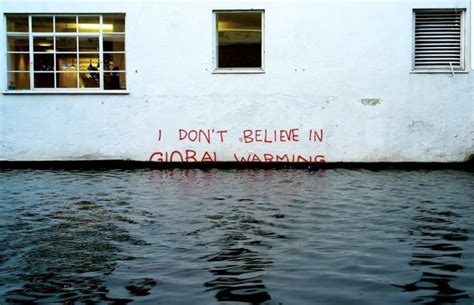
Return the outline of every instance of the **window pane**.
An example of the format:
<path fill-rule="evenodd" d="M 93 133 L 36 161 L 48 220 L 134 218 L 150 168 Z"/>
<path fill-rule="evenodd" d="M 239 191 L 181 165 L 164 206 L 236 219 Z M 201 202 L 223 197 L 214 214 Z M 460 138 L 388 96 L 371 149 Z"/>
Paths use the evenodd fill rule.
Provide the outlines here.
<path fill-rule="evenodd" d="M 77 37 L 56 37 L 56 51 L 61 52 L 76 52 L 77 50 Z"/>
<path fill-rule="evenodd" d="M 100 23 L 99 16 L 79 16 L 79 32 L 99 32 L 100 30 Z"/>
<path fill-rule="evenodd" d="M 98 73 L 80 73 L 79 76 L 79 87 L 82 88 L 99 88 L 100 86 L 99 76 Z"/>
<path fill-rule="evenodd" d="M 234 68 L 261 67 L 262 37 L 261 12 L 252 12 L 232 13 L 217 13 L 218 49 L 218 68 Z"/>
<path fill-rule="evenodd" d="M 125 36 L 123 35 L 104 35 L 103 40 L 103 50 L 106 51 L 125 51 Z"/>
<path fill-rule="evenodd" d="M 125 90 L 126 88 L 126 80 L 125 73 L 123 72 L 112 72 L 110 73 L 104 73 L 104 89 L 111 90 Z"/>
<path fill-rule="evenodd" d="M 97 53 L 95 54 L 79 54 L 79 70 L 82 71 L 97 71 L 100 69 L 99 62 L 99 54 Z"/>
<path fill-rule="evenodd" d="M 56 17 L 55 18 L 55 26 L 56 32 L 77 32 L 77 27 L 76 16 L 58 16 Z"/>
<path fill-rule="evenodd" d="M 33 40 L 33 44 L 34 42 L 33 48 L 35 52 L 54 52 L 54 46 L 53 37 L 34 37 Z"/>
<path fill-rule="evenodd" d="M 105 53 L 103 63 L 104 61 L 104 70 L 125 70 L 125 54 L 121 53 L 117 54 L 118 53 L 110 54 Z"/>
<path fill-rule="evenodd" d="M 29 60 L 29 54 L 23 54 L 13 53 L 15 54 L 9 53 L 8 56 L 8 70 L 13 71 L 29 71 L 30 67 Z"/>
<path fill-rule="evenodd" d="M 103 18 L 103 31 L 106 32 L 125 32 L 125 16 L 123 15 L 104 15 Z"/>
<path fill-rule="evenodd" d="M 53 71 L 54 69 L 54 58 L 53 54 L 35 54 L 34 57 L 34 70 L 37 71 Z"/>
<path fill-rule="evenodd" d="M 29 50 L 29 37 L 27 36 L 8 36 L 7 40 L 8 42 L 8 51 L 24 51 L 28 52 Z"/>
<path fill-rule="evenodd" d="M 44 16 L 32 14 L 34 15 L 6 15 L 7 31 L 13 33 L 6 36 L 7 76 L 7 85 L 10 90 L 38 88 L 98 88 L 112 90 L 122 90 L 126 88 L 125 70 L 126 66 L 125 51 L 125 14 L 106 14 L 101 16 L 73 15 Z M 103 47 L 103 53 L 99 53 L 99 49 Z M 105 69 L 109 70 L 105 73 L 100 73 Z M 105 87 L 101 88 L 102 80 Z M 29 45 L 31 39 L 34 45 Z M 33 74 L 29 73 L 31 68 Z"/>
<path fill-rule="evenodd" d="M 71 54 L 57 54 L 56 57 L 56 71 L 77 71 L 77 55 L 78 54 L 75 53 Z"/>
<path fill-rule="evenodd" d="M 33 32 L 53 32 L 53 18 L 51 17 L 38 16 L 38 17 L 33 16 L 32 19 L 32 26 Z"/>
<path fill-rule="evenodd" d="M 77 50 L 77 37 L 56 37 L 56 51 L 61 52 L 76 52 Z"/>
<path fill-rule="evenodd" d="M 21 90 L 30 89 L 30 74 L 28 73 L 8 73 L 8 90 Z"/>
<path fill-rule="evenodd" d="M 56 73 L 56 80 L 57 88 L 77 88 L 78 86 L 77 80 L 78 74 L 76 73 Z"/>
<path fill-rule="evenodd" d="M 29 31 L 28 24 L 28 16 L 7 16 L 7 32 L 27 32 Z"/>
<path fill-rule="evenodd" d="M 54 73 L 34 73 L 34 84 L 35 88 L 54 88 Z"/>
<path fill-rule="evenodd" d="M 82 52 L 98 52 L 99 50 L 99 38 L 97 37 L 79 37 L 79 50 Z"/>

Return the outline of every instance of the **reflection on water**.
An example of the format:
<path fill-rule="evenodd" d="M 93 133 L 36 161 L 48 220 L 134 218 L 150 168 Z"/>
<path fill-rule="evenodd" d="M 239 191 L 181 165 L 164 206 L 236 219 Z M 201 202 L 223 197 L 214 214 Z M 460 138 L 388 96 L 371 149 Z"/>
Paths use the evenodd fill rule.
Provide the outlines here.
<path fill-rule="evenodd" d="M 146 244 L 143 240 L 133 237 L 125 230 L 117 225 L 121 222 L 129 223 L 133 222 L 125 216 L 120 215 L 94 201 L 76 200 L 70 200 L 68 204 L 58 205 L 56 209 L 49 211 L 41 205 L 33 205 L 27 209 L 20 205 L 17 209 L 13 210 L 13 219 L 9 219 L 9 224 L 1 226 L 5 233 L 2 242 L 3 247 L 2 252 L 10 256 L 16 255 L 15 260 L 9 264 L 5 271 L 18 277 L 18 281 L 22 283 L 20 288 L 15 288 L 6 292 L 5 297 L 6 302 L 33 303 L 37 301 L 44 303 L 60 302 L 72 303 L 78 301 L 110 301 L 116 304 L 123 304 L 133 301 L 129 299 L 115 299 L 107 297 L 108 290 L 104 278 L 114 272 L 117 261 L 134 259 L 120 254 L 120 248 L 117 243 L 129 243 L 137 245 Z M 127 205 L 120 201 L 119 206 Z"/>
<path fill-rule="evenodd" d="M 205 283 L 204 286 L 217 291 L 215 296 L 218 301 L 225 301 L 257 303 L 261 303 L 271 299 L 263 281 L 263 276 L 262 272 L 265 270 L 265 266 L 272 262 L 260 258 L 258 253 L 242 248 L 237 248 L 235 243 L 230 242 L 229 244 L 225 245 L 221 252 L 207 259 L 207 261 L 216 265 L 209 270 L 216 278 Z M 214 264 L 221 261 L 222 265 Z"/>
<path fill-rule="evenodd" d="M 464 254 L 464 249 L 459 245 L 468 240 L 468 230 L 459 226 L 458 221 L 463 216 L 452 211 L 448 205 L 441 207 L 431 207 L 434 203 L 429 200 L 424 200 L 422 204 L 415 207 L 415 213 L 412 218 L 413 228 L 408 232 L 411 238 L 415 240 L 412 258 L 409 264 L 418 272 L 420 272 L 420 278 L 416 281 L 401 285 L 394 285 L 401 288 L 406 292 L 416 292 L 413 302 L 420 304 L 427 304 L 431 305 L 440 304 L 453 304 L 462 299 L 469 299 L 470 297 L 467 291 L 455 288 L 454 283 L 458 275 L 465 268 L 461 265 Z"/>
<path fill-rule="evenodd" d="M 175 170 L 48 171 L 16 170 L 0 172 L 0 304 L 190 304 L 197 305 L 220 304 L 394 304 L 473 304 L 474 274 L 474 204 L 474 178 L 472 173 L 457 171 L 377 171 L 331 170 L 316 172 L 297 170 Z"/>
<path fill-rule="evenodd" d="M 214 243 L 219 246 L 219 251 L 203 258 L 210 264 L 209 271 L 216 277 L 204 284 L 209 290 L 216 291 L 215 298 L 222 302 L 228 301 L 232 302 L 263 303 L 272 299 L 264 282 L 264 274 L 266 269 L 272 265 L 272 259 L 264 253 L 271 247 L 269 243 L 265 243 L 264 239 L 282 239 L 283 237 L 270 230 L 263 229 L 264 221 L 256 219 L 252 214 L 255 202 L 251 199 L 242 198 L 235 200 L 223 198 L 212 198 L 226 205 L 230 208 L 206 216 L 211 222 L 210 228 L 216 236 L 223 236 Z M 272 223 L 266 223 L 266 227 L 271 227 Z"/>

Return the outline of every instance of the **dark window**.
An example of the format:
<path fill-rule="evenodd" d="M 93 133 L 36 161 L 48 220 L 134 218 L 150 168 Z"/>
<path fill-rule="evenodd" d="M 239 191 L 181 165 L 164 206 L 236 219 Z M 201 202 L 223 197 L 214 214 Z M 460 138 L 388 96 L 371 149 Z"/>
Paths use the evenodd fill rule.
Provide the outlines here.
<path fill-rule="evenodd" d="M 262 18 L 263 12 L 259 11 L 227 11 L 223 12 L 216 12 L 217 34 L 217 68 L 262 68 Z"/>

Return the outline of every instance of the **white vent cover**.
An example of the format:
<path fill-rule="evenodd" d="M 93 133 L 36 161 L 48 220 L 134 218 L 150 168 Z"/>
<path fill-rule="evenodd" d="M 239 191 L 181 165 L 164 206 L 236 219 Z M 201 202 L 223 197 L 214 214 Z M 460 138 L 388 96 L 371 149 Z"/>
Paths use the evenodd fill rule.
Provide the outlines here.
<path fill-rule="evenodd" d="M 415 35 L 414 70 L 464 70 L 464 65 L 463 59 L 464 55 L 463 45 L 464 43 L 463 30 L 463 10 L 415 10 Z"/>

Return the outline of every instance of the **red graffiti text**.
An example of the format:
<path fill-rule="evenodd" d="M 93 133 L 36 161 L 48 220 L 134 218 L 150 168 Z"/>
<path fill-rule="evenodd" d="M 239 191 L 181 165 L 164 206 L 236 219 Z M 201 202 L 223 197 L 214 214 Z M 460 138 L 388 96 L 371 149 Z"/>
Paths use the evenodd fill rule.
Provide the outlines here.
<path fill-rule="evenodd" d="M 198 142 L 200 143 L 205 142 L 209 144 L 214 141 L 220 142 L 224 142 L 225 134 L 229 131 L 225 130 L 221 130 L 209 129 L 205 130 L 199 129 L 193 129 L 189 130 L 183 129 L 179 129 L 178 133 L 179 135 L 179 140 L 182 141 L 187 140 L 191 142 Z"/>
<path fill-rule="evenodd" d="M 202 153 L 198 153 L 194 150 L 190 149 L 186 149 L 185 151 L 160 152 L 155 152 L 150 155 L 149 161 L 162 162 L 217 162 L 217 156 L 216 152 L 208 152 L 206 151 Z"/>
<path fill-rule="evenodd" d="M 272 130 L 262 129 L 247 129 L 243 131 L 243 135 L 242 139 L 244 143 L 251 143 L 258 142 L 265 143 L 288 142 L 299 142 L 299 133 L 298 135 L 299 129 L 295 128 L 293 129 Z"/>
<path fill-rule="evenodd" d="M 325 163 L 325 155 L 304 156 L 295 154 L 275 154 L 269 153 L 257 154 L 253 153 L 241 155 L 234 153 L 234 161 L 239 162 L 268 162 L 266 163 L 277 162 L 310 163 Z"/>

